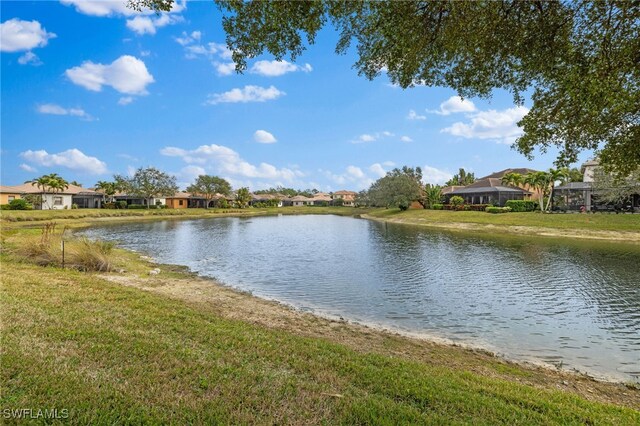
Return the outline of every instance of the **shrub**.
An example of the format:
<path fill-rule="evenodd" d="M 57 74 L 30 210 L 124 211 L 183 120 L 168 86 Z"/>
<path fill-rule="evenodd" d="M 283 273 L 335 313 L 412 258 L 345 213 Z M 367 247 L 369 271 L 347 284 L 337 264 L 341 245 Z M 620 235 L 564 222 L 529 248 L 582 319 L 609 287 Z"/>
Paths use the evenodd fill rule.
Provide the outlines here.
<path fill-rule="evenodd" d="M 71 208 L 74 209 L 78 209 L 78 204 L 74 203 L 73 203 Z"/>
<path fill-rule="evenodd" d="M 5 205 L 0 205 L 0 210 L 11 210 L 10 205 L 8 204 L 3 204 Z"/>
<path fill-rule="evenodd" d="M 443 210 L 443 204 L 432 204 L 431 207 L 431 209 L 436 210 Z"/>
<path fill-rule="evenodd" d="M 536 211 L 539 207 L 538 202 L 530 200 L 508 200 L 506 203 L 506 207 L 510 207 L 513 212 L 525 212 Z"/>
<path fill-rule="evenodd" d="M 401 211 L 405 211 L 409 209 L 410 203 L 407 201 L 405 200 L 398 202 L 398 206 Z"/>
<path fill-rule="evenodd" d="M 511 208 L 509 207 L 486 207 L 485 211 L 488 213 L 498 214 L 499 213 L 506 213 L 511 212 Z"/>
<path fill-rule="evenodd" d="M 492 206 L 488 204 L 470 204 L 472 205 L 467 205 L 464 207 L 469 207 L 468 211 L 469 210 L 474 211 L 482 211 L 482 212 L 486 211 L 486 208 L 490 206 Z"/>
<path fill-rule="evenodd" d="M 136 204 L 131 204 L 126 208 L 131 209 L 147 209 L 147 207 L 146 205 Z"/>
<path fill-rule="evenodd" d="M 112 202 L 106 202 L 102 204 L 102 208 L 105 209 L 115 209 L 116 207 L 116 203 Z"/>
<path fill-rule="evenodd" d="M 115 208 L 120 209 L 127 209 L 128 207 L 127 202 L 124 200 L 119 200 L 121 201 L 117 201 L 113 204 L 115 204 Z"/>
<path fill-rule="evenodd" d="M 22 199 L 13 199 L 8 205 L 8 209 L 11 210 L 30 210 L 33 208 L 31 204 L 29 204 L 26 200 Z"/>
<path fill-rule="evenodd" d="M 464 204 L 464 199 L 460 196 L 452 196 L 449 201 L 450 204 L 455 207 L 460 206 Z"/>

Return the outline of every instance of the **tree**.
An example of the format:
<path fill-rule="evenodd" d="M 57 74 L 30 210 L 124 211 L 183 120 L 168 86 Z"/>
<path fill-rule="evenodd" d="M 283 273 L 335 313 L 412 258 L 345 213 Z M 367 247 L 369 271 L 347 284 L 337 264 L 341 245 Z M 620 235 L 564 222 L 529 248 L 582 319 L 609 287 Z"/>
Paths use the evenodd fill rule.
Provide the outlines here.
<path fill-rule="evenodd" d="M 178 191 L 178 187 L 176 183 L 176 178 L 165 173 L 153 167 L 139 168 L 131 178 L 116 175 L 114 178 L 117 184 L 131 194 L 143 198 L 147 201 L 147 208 L 150 208 L 151 200 L 158 197 L 174 195 Z"/>
<path fill-rule="evenodd" d="M 554 194 L 555 184 L 558 181 L 562 182 L 567 180 L 570 172 L 568 168 L 563 168 L 555 169 L 551 168 L 547 173 L 547 176 L 549 192 L 547 204 L 545 210 L 551 211 L 553 199 Z"/>
<path fill-rule="evenodd" d="M 354 66 L 360 74 L 371 80 L 385 71 L 392 82 L 405 88 L 417 85 L 450 87 L 464 97 L 489 97 L 495 88 L 511 92 L 516 103 L 523 104 L 523 93 L 533 88 L 533 106 L 520 123 L 525 132 L 513 146 L 530 159 L 537 147 L 544 151 L 551 146 L 559 147 L 558 166 L 566 166 L 576 161 L 579 152 L 586 149 L 596 149 L 604 166 L 626 176 L 640 165 L 640 101 L 637 35 L 640 31 L 640 2 L 627 0 L 573 1 L 506 0 L 500 1 L 319 1 L 247 1 L 215 0 L 224 15 L 223 25 L 238 73 L 247 69 L 247 60 L 268 52 L 278 61 L 288 55 L 293 61 L 312 43 L 320 30 L 330 22 L 340 34 L 335 51 L 343 55 L 354 44 L 359 56 Z M 173 0 L 129 0 L 130 7 L 168 11 L 173 6 Z"/>
<path fill-rule="evenodd" d="M 474 183 L 475 179 L 474 173 L 467 173 L 464 168 L 460 168 L 459 173 L 453 176 L 450 180 L 445 183 L 445 186 L 464 186 Z"/>
<path fill-rule="evenodd" d="M 613 175 L 600 168 L 596 168 L 594 172 L 594 177 L 593 188 L 594 194 L 600 202 L 615 204 L 620 204 L 628 200 L 633 194 L 640 194 L 640 168 L 625 178 L 617 178 Z"/>
<path fill-rule="evenodd" d="M 508 172 L 510 173 L 506 173 L 501 179 L 501 182 L 503 185 L 510 186 L 518 187 L 523 184 L 523 175 L 518 173 L 512 172 Z"/>
<path fill-rule="evenodd" d="M 105 202 L 108 195 L 109 201 L 112 202 L 114 196 L 118 190 L 118 183 L 116 182 L 98 181 L 95 186 L 95 190 L 101 190 L 103 194 L 103 202 Z"/>
<path fill-rule="evenodd" d="M 575 168 L 570 168 L 572 169 L 569 169 L 568 175 L 563 183 L 564 184 L 572 182 L 582 182 L 583 180 L 583 174 L 579 169 Z"/>
<path fill-rule="evenodd" d="M 82 187 L 82 183 L 77 182 L 79 181 L 74 180 L 69 183 L 72 185 Z"/>
<path fill-rule="evenodd" d="M 43 208 L 46 203 L 46 199 L 45 194 L 48 192 L 59 192 L 67 189 L 69 185 L 67 181 L 56 173 L 52 173 L 24 182 L 29 183 L 36 187 L 42 191 L 40 200 L 40 208 Z M 48 207 L 52 209 L 52 206 Z"/>
<path fill-rule="evenodd" d="M 252 197 L 250 192 L 248 188 L 246 187 L 241 187 L 243 188 L 239 188 L 236 192 L 236 202 L 239 208 L 246 208 Z"/>
<path fill-rule="evenodd" d="M 374 182 L 368 191 L 368 198 L 372 205 L 387 207 L 396 206 L 403 210 L 407 210 L 413 200 L 421 200 L 423 197 L 422 174 L 420 167 L 412 168 L 405 166 L 401 169 L 396 168 L 390 171 L 383 177 Z"/>
<path fill-rule="evenodd" d="M 541 211 L 544 211 L 544 198 L 548 190 L 549 186 L 549 182 L 550 176 L 545 172 L 540 171 L 538 172 L 534 172 L 524 175 L 522 182 L 523 184 L 527 184 L 531 188 L 539 191 L 539 203 Z"/>
<path fill-rule="evenodd" d="M 424 197 L 424 202 L 425 208 L 431 208 L 435 204 L 441 203 L 442 199 L 442 189 L 439 185 L 435 185 L 427 184 L 424 191 L 425 196 Z"/>
<path fill-rule="evenodd" d="M 206 201 L 206 208 L 209 208 L 209 201 L 215 198 L 217 194 L 228 195 L 231 193 L 231 186 L 229 182 L 222 178 L 216 176 L 204 175 L 199 175 L 195 182 L 187 188 L 188 192 L 199 194 L 205 197 Z"/>

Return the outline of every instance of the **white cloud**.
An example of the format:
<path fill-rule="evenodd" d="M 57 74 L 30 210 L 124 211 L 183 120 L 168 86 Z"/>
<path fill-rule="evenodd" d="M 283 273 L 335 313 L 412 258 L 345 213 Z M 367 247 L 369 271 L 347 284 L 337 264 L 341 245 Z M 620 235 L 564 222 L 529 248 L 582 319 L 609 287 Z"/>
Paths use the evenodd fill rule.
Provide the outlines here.
<path fill-rule="evenodd" d="M 250 71 L 252 73 L 270 77 L 279 76 L 292 72 L 300 71 L 307 72 L 311 72 L 313 69 L 311 65 L 307 63 L 303 66 L 299 66 L 285 61 L 280 61 L 274 60 L 270 61 L 264 60 L 255 62 Z"/>
<path fill-rule="evenodd" d="M 367 143 L 376 141 L 384 137 L 390 137 L 395 135 L 391 132 L 387 131 L 381 131 L 383 132 L 369 133 L 362 134 L 355 139 L 350 142 L 354 144 Z"/>
<path fill-rule="evenodd" d="M 56 37 L 56 34 L 47 32 L 38 21 L 24 21 L 17 18 L 13 18 L 0 24 L 0 51 L 5 52 L 27 51 L 39 47 L 43 47 L 47 45 L 49 39 Z"/>
<path fill-rule="evenodd" d="M 56 104 L 41 104 L 36 107 L 37 112 L 42 114 L 59 115 L 66 115 L 79 117 L 85 120 L 90 121 L 94 120 L 94 117 L 93 117 L 81 108 L 65 108 L 60 106 Z"/>
<path fill-rule="evenodd" d="M 129 29 L 135 32 L 139 35 L 149 34 L 152 35 L 156 34 L 158 28 L 184 21 L 182 16 L 163 13 L 159 17 L 137 16 L 128 20 L 126 24 Z"/>
<path fill-rule="evenodd" d="M 29 150 L 21 153 L 20 156 L 29 162 L 42 166 L 49 167 L 65 167 L 73 170 L 90 174 L 94 174 L 98 175 L 107 173 L 107 167 L 105 163 L 97 158 L 85 155 L 83 152 L 75 148 L 55 154 L 50 154 L 44 150 L 33 151 Z"/>
<path fill-rule="evenodd" d="M 447 181 L 452 178 L 452 174 L 448 172 L 426 165 L 422 167 L 423 177 L 423 181 L 427 183 L 443 185 Z"/>
<path fill-rule="evenodd" d="M 369 167 L 369 171 L 379 178 L 385 176 L 386 174 L 387 173 L 382 164 L 378 163 L 374 163 Z"/>
<path fill-rule="evenodd" d="M 193 150 L 187 150 L 175 147 L 165 147 L 159 152 L 164 156 L 179 157 L 188 164 L 197 164 L 210 167 L 218 174 L 244 178 L 280 179 L 286 182 L 291 182 L 300 177 L 304 176 L 304 173 L 299 170 L 290 168 L 278 168 L 270 164 L 264 162 L 257 165 L 253 165 L 242 159 L 238 153 L 232 149 L 221 145 L 212 144 L 201 146 Z"/>
<path fill-rule="evenodd" d="M 271 144 L 277 142 L 277 139 L 270 133 L 264 130 L 257 130 L 254 134 L 254 140 L 259 143 L 266 144 Z"/>
<path fill-rule="evenodd" d="M 227 76 L 233 74 L 235 71 L 235 63 L 233 62 L 222 63 L 218 62 L 214 62 L 214 66 L 218 74 L 219 75 L 223 76 Z"/>
<path fill-rule="evenodd" d="M 123 55 L 108 65 L 94 63 L 90 61 L 83 62 L 82 65 L 66 70 L 65 73 L 70 80 L 75 84 L 92 91 L 101 91 L 103 86 L 111 86 L 120 93 L 129 94 L 142 95 L 147 94 L 146 86 L 154 82 L 154 78 L 148 71 L 144 62 L 135 57 L 127 55 Z"/>
<path fill-rule="evenodd" d="M 346 168 L 346 170 L 347 174 L 357 179 L 359 179 L 365 176 L 364 172 L 358 167 L 351 165 Z"/>
<path fill-rule="evenodd" d="M 37 169 L 28 165 L 28 164 L 23 163 L 19 165 L 19 168 L 23 170 L 28 172 L 33 173 L 37 172 Z"/>
<path fill-rule="evenodd" d="M 59 0 L 62 4 L 67 6 L 74 5 L 77 12 L 87 15 L 103 17 L 118 15 L 131 16 L 139 13 L 134 10 L 127 7 L 127 2 L 123 0 L 118 1 L 82 0 Z"/>
<path fill-rule="evenodd" d="M 118 101 L 118 105 L 119 105 L 123 106 L 128 105 L 134 101 L 134 98 L 130 96 L 126 96 L 128 97 L 121 97 Z"/>
<path fill-rule="evenodd" d="M 217 58 L 224 60 L 230 60 L 232 57 L 232 51 L 228 49 L 226 45 L 221 43 L 210 42 L 205 44 L 191 44 L 200 40 L 193 38 L 193 32 L 191 36 L 183 32 L 181 37 L 175 38 L 175 40 L 185 48 L 185 57 L 188 59 L 195 59 L 199 57 L 205 57 L 210 59 Z"/>
<path fill-rule="evenodd" d="M 417 114 L 416 111 L 412 110 L 410 110 L 407 116 L 407 119 L 412 120 L 426 120 L 426 116 Z"/>
<path fill-rule="evenodd" d="M 495 140 L 500 143 L 511 144 L 522 134 L 522 129 L 516 125 L 528 112 L 528 108 L 521 106 L 511 108 L 500 111 L 495 110 L 481 111 L 472 115 L 468 123 L 457 122 L 448 127 L 441 130 L 441 132 L 465 138 L 488 139 Z"/>
<path fill-rule="evenodd" d="M 413 139 L 408 136 L 402 136 L 400 139 L 400 141 L 408 143 L 411 142 L 413 142 Z"/>
<path fill-rule="evenodd" d="M 140 51 L 140 56 L 143 57 L 147 57 L 151 55 L 151 51 L 149 50 L 142 50 L 144 51 Z"/>
<path fill-rule="evenodd" d="M 60 0 L 63 5 L 70 6 L 75 6 L 76 11 L 86 15 L 102 17 L 123 16 L 132 16 L 142 14 L 146 15 L 156 13 L 149 9 L 145 9 L 140 12 L 127 7 L 128 1 L 124 0 Z M 181 13 L 186 7 L 186 0 L 181 1 L 175 1 L 172 6 L 170 13 Z"/>
<path fill-rule="evenodd" d="M 371 142 L 376 140 L 377 139 L 375 136 L 368 134 L 363 134 L 359 136 L 358 139 L 361 142 Z"/>
<path fill-rule="evenodd" d="M 476 107 L 472 101 L 457 96 L 453 96 L 441 104 L 439 110 L 428 111 L 436 114 L 443 115 L 449 115 L 455 113 L 468 113 L 476 111 Z"/>
<path fill-rule="evenodd" d="M 18 59 L 18 63 L 22 65 L 30 65 L 37 66 L 42 65 L 42 62 L 37 55 L 30 51 L 28 51 L 21 55 Z"/>
<path fill-rule="evenodd" d="M 276 99 L 286 94 L 285 92 L 281 91 L 274 86 L 267 88 L 252 85 L 248 85 L 243 88 L 235 88 L 229 91 L 222 93 L 209 94 L 206 104 L 214 105 L 220 103 L 236 103 L 259 102 L 263 102 Z"/>

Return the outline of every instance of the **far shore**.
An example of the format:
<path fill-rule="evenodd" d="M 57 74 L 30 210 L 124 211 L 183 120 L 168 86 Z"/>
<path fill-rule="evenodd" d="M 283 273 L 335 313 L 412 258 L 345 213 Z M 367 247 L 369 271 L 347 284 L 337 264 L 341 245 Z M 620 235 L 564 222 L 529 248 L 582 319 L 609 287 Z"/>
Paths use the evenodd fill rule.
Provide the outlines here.
<path fill-rule="evenodd" d="M 174 209 L 126 210 L 85 209 L 65 210 L 1 211 L 0 216 L 0 224 L 6 228 L 40 226 L 39 222 L 54 221 L 60 225 L 72 228 L 79 228 L 102 224 L 137 221 L 180 220 L 211 218 L 220 217 L 244 217 L 298 214 L 332 214 L 344 216 L 353 216 L 376 221 L 419 226 L 426 228 L 462 233 L 485 235 L 509 235 L 527 237 L 547 237 L 586 240 L 620 242 L 640 244 L 640 214 L 582 214 L 578 213 L 558 214 L 545 214 L 537 212 L 521 213 L 493 214 L 481 212 L 459 212 L 426 210 L 422 209 L 403 211 L 396 209 L 333 207 L 305 207 L 226 209 Z"/>

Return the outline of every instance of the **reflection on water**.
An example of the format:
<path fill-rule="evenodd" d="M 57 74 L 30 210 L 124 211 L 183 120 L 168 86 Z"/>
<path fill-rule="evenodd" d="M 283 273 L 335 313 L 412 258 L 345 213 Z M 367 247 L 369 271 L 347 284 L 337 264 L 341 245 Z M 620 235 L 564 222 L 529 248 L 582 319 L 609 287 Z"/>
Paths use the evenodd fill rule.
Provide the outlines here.
<path fill-rule="evenodd" d="M 259 218 L 227 218 L 130 224 L 91 229 L 85 232 L 91 237 L 117 240 L 125 247 L 148 253 L 161 262 L 183 264 L 204 275 L 212 276 L 232 286 L 307 309 L 402 330 L 433 335 L 484 347 L 515 359 L 541 361 L 620 380 L 640 380 L 640 248 L 636 246 L 548 241 L 524 237 L 492 239 L 464 236 L 336 216 L 282 216 Z"/>

